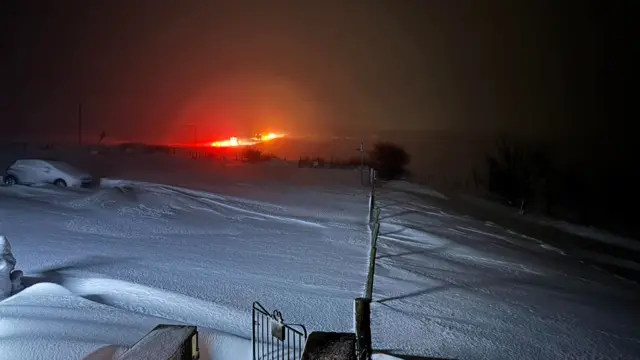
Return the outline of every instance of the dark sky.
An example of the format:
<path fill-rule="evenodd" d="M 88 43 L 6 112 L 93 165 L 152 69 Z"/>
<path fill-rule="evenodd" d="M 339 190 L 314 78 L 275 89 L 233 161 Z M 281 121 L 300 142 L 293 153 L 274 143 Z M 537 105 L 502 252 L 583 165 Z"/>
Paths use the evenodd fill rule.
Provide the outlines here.
<path fill-rule="evenodd" d="M 621 108 L 620 100 L 610 94 L 623 77 L 617 69 L 627 60 L 617 52 L 625 42 L 624 23 L 618 21 L 619 1 L 429 1 L 425 0 L 301 1 L 230 0 L 226 1 L 104 0 L 3 0 L 0 12 L 0 111 L 3 138 L 53 137 L 76 136 L 77 103 L 81 100 L 87 136 L 96 137 L 102 129 L 114 138 L 165 141 L 186 141 L 191 130 L 185 124 L 197 124 L 202 138 L 272 130 L 299 134 L 372 130 L 430 130 L 437 129 L 504 130 L 538 133 L 570 128 L 601 129 Z"/>

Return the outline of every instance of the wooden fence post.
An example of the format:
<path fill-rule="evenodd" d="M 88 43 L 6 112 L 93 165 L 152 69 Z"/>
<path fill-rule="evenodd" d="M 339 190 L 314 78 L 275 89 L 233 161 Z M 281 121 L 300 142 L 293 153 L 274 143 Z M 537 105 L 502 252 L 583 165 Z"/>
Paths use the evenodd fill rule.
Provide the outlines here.
<path fill-rule="evenodd" d="M 375 269 L 375 261 L 377 250 L 377 241 L 379 233 L 380 224 L 378 220 L 380 210 L 376 207 L 374 214 L 374 221 L 371 238 L 370 253 L 369 257 L 368 274 L 366 286 L 365 291 L 366 292 L 365 297 L 371 300 L 372 298 L 373 284 Z"/>
<path fill-rule="evenodd" d="M 375 205 L 375 196 L 376 198 L 375 189 L 375 169 L 370 168 L 370 182 L 371 186 L 370 193 L 369 206 L 368 221 L 370 225 L 375 219 L 373 217 Z"/>
<path fill-rule="evenodd" d="M 357 298 L 355 301 L 355 324 L 356 346 L 356 360 L 369 360 L 372 352 L 371 330 L 370 321 L 371 317 L 370 312 L 370 307 L 371 299 L 363 298 Z"/>

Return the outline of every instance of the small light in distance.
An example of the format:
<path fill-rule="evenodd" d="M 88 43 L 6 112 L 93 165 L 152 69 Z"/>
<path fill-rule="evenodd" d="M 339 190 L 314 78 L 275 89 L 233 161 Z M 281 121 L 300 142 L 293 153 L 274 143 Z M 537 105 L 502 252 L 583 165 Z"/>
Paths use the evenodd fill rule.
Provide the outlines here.
<path fill-rule="evenodd" d="M 213 147 L 231 147 L 240 146 L 241 144 L 238 139 L 237 137 L 232 137 L 228 140 L 227 140 L 212 142 L 211 145 Z"/>
<path fill-rule="evenodd" d="M 286 134 L 272 133 L 267 133 L 269 134 L 260 135 L 254 138 L 248 139 L 240 139 L 236 137 L 232 137 L 227 140 L 218 141 L 210 143 L 210 147 L 228 147 L 247 146 L 254 145 L 261 142 L 266 142 L 274 139 L 281 138 L 285 137 Z"/>
<path fill-rule="evenodd" d="M 275 139 L 284 137 L 285 135 L 286 134 L 269 133 L 268 134 L 262 135 L 261 138 L 262 141 L 267 141 Z"/>

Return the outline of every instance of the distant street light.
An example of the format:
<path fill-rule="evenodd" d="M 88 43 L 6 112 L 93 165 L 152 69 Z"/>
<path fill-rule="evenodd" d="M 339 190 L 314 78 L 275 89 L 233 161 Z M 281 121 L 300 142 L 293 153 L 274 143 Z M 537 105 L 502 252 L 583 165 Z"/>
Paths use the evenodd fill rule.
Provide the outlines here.
<path fill-rule="evenodd" d="M 365 142 L 361 141 L 359 149 L 355 149 L 358 151 L 360 151 L 360 175 L 361 185 L 364 185 L 365 181 L 364 180 L 364 143 Z"/>

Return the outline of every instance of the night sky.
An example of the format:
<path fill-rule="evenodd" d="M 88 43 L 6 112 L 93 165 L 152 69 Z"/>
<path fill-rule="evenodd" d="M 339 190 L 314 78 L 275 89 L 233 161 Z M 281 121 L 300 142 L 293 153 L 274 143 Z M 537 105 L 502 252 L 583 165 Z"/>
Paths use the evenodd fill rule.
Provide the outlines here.
<path fill-rule="evenodd" d="M 445 130 L 526 132 L 531 134 L 593 132 L 620 127 L 625 109 L 622 99 L 613 93 L 620 90 L 625 76 L 622 67 L 630 60 L 622 54 L 627 41 L 620 1 L 439 1 L 415 0 L 321 1 L 207 0 L 200 1 L 128 0 L 52 1 L 2 0 L 0 14 L 0 114 L 3 139 L 75 138 L 77 105 L 81 101 L 87 136 L 95 136 L 104 130 L 111 138 L 150 141 L 178 141 L 190 138 L 188 124 L 196 124 L 202 138 L 280 130 L 295 134 Z"/>

